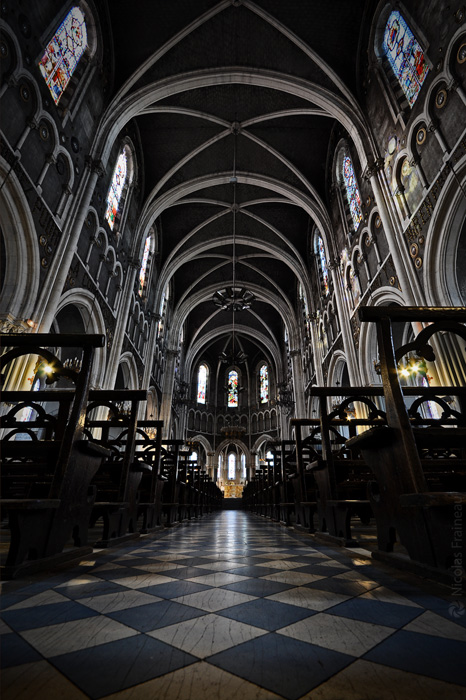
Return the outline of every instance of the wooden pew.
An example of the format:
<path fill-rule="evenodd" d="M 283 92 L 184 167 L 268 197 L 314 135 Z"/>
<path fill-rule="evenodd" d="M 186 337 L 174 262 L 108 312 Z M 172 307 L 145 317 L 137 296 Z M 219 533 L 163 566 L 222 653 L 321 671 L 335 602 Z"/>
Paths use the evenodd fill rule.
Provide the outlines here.
<path fill-rule="evenodd" d="M 162 494 L 166 479 L 161 472 L 161 445 L 163 421 L 153 420 L 138 420 L 136 434 L 136 448 L 135 459 L 149 466 L 151 471 L 143 470 L 139 489 L 138 512 L 138 518 L 142 518 L 142 523 L 140 529 L 141 534 L 146 534 L 162 528 Z"/>
<path fill-rule="evenodd" d="M 416 388 L 423 401 L 438 396 L 457 396 L 463 407 L 455 418 L 452 413 L 446 418 L 430 419 L 427 425 L 420 425 L 409 411 L 402 394 L 408 395 L 408 389 L 401 386 L 397 365 L 407 352 L 414 352 L 429 362 L 435 359 L 435 349 L 429 343 L 437 333 L 454 333 L 464 341 L 466 337 L 466 308 L 362 307 L 359 311 L 360 321 L 376 323 L 387 424 L 367 431 L 348 440 L 347 447 L 359 449 L 376 477 L 379 489 L 376 513 L 379 551 L 391 553 L 397 535 L 412 560 L 437 569 L 447 569 L 454 564 L 458 549 L 453 546 L 455 513 L 466 504 L 466 494 L 454 487 L 454 483 L 465 484 L 462 480 L 449 477 L 447 490 L 431 491 L 425 469 L 428 458 L 426 450 L 449 451 L 450 461 L 455 460 L 457 474 L 463 474 L 466 466 L 464 448 L 466 444 L 465 409 L 466 389 L 462 387 L 446 387 Z M 412 342 L 396 350 L 393 346 L 392 322 L 428 323 Z M 464 519 L 455 541 L 461 544 L 461 556 L 465 555 L 466 525 Z M 430 457 L 430 468 L 442 472 L 447 467 L 451 472 L 451 465 L 442 464 L 442 457 Z M 438 484 L 442 490 L 442 479 Z"/>
<path fill-rule="evenodd" d="M 296 518 L 295 523 L 295 528 L 304 530 L 313 533 L 316 529 L 314 520 L 318 505 L 317 500 L 317 486 L 314 474 L 307 469 L 307 465 L 320 458 L 321 450 L 321 443 L 319 431 L 319 422 L 315 419 L 293 419 L 291 423 L 295 431 L 295 453 L 296 461 L 294 465 L 295 471 L 291 473 L 290 477 L 294 492 Z M 307 423 L 306 428 L 311 427 L 309 435 L 305 436 L 301 429 Z"/>
<path fill-rule="evenodd" d="M 2 466 L 2 498 L 0 504 L 3 512 L 9 515 L 10 545 L 3 572 L 6 578 L 88 555 L 92 550 L 87 544 L 87 524 L 94 497 L 90 483 L 107 451 L 95 443 L 84 439 L 83 426 L 95 349 L 104 345 L 105 337 L 100 335 L 84 335 L 27 334 L 23 335 L 0 335 L 0 344 L 7 349 L 0 358 L 0 370 L 3 374 L 13 361 L 24 356 L 37 355 L 49 369 L 46 380 L 47 385 L 66 378 L 74 385 L 74 390 L 3 392 L 1 399 L 10 408 L 3 417 L 1 454 Z M 82 364 L 79 372 L 69 369 L 50 351 L 49 347 L 68 348 L 82 348 Z M 35 409 L 35 419 L 29 424 L 18 420 L 17 405 Z M 55 415 L 50 415 L 43 403 L 50 403 L 53 394 Z M 64 550 L 71 540 L 75 548 Z"/>
<path fill-rule="evenodd" d="M 295 508 L 294 491 L 292 483 L 292 475 L 296 475 L 296 448 L 294 440 L 282 440 L 280 446 L 279 454 L 280 468 L 279 501 L 279 520 L 282 525 L 291 526 L 295 521 Z"/>
<path fill-rule="evenodd" d="M 152 467 L 141 459 L 136 459 L 137 421 L 140 402 L 147 399 L 147 391 L 116 390 L 90 391 L 90 401 L 86 412 L 85 428 L 90 438 L 111 452 L 103 462 L 93 481 L 97 491 L 96 500 L 93 507 L 90 523 L 91 529 L 102 517 L 103 529 L 100 537 L 95 543 L 96 547 L 109 547 L 139 536 L 137 524 L 138 514 L 138 489 L 144 472 L 152 474 Z M 103 412 L 108 414 L 106 418 L 102 418 Z"/>
<path fill-rule="evenodd" d="M 346 448 L 346 440 L 362 426 L 373 426 L 385 421 L 385 416 L 372 401 L 374 397 L 383 395 L 383 389 L 351 387 L 312 387 L 312 395 L 319 400 L 319 418 L 291 421 L 296 430 L 297 449 L 299 469 L 313 476 L 317 490 L 318 532 L 327 532 L 330 537 L 347 546 L 356 546 L 360 543 L 352 536 L 351 519 L 356 515 L 364 525 L 369 523 L 372 513 L 368 492 L 373 479 L 371 471 L 357 451 Z M 304 453 L 306 446 L 311 452 L 304 464 Z M 310 432 L 306 439 L 301 435 L 304 428 Z M 333 406 L 328 410 L 328 399 L 333 399 Z M 360 414 L 356 415 L 355 402 Z"/>
<path fill-rule="evenodd" d="M 184 444 L 183 440 L 171 439 L 173 440 L 162 441 L 161 452 L 161 474 L 166 480 L 162 496 L 162 504 L 163 524 L 167 527 L 172 527 L 180 523 L 179 514 L 179 499 L 180 485 L 178 472 L 180 460 L 180 452 L 181 448 Z"/>

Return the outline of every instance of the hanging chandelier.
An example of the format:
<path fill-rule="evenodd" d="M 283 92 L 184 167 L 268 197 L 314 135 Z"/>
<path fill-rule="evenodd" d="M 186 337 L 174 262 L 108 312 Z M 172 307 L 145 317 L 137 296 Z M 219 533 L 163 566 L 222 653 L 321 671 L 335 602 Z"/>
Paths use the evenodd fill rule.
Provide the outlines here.
<path fill-rule="evenodd" d="M 228 287 L 215 292 L 212 298 L 213 303 L 222 310 L 231 310 L 237 312 L 249 309 L 256 298 L 253 293 L 245 288 Z"/>

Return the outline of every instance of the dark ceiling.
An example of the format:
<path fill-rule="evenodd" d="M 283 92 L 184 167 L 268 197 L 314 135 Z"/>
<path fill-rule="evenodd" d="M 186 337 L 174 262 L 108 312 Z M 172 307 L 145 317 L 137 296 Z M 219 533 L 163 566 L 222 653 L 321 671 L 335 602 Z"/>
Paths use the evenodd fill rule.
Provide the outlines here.
<path fill-rule="evenodd" d="M 309 268 L 308 236 L 314 224 L 323 227 L 327 218 L 326 172 L 330 143 L 342 111 L 357 109 L 356 83 L 361 59 L 358 46 L 363 46 L 375 3 L 370 0 L 335 0 L 325 3 L 318 0 L 223 0 L 138 0 L 133 11 L 126 0 L 108 0 L 108 11 L 112 24 L 115 60 L 115 93 L 130 105 L 140 133 L 144 158 L 143 169 L 146 227 L 154 224 L 159 234 L 160 296 L 169 280 L 177 312 L 183 315 L 189 362 L 194 363 L 202 356 L 214 364 L 231 341 L 233 312 L 220 310 L 211 302 L 214 291 L 230 287 L 250 289 L 257 297 L 250 310 L 235 313 L 235 336 L 251 363 L 263 356 L 275 358 L 296 301 L 298 285 Z"/>

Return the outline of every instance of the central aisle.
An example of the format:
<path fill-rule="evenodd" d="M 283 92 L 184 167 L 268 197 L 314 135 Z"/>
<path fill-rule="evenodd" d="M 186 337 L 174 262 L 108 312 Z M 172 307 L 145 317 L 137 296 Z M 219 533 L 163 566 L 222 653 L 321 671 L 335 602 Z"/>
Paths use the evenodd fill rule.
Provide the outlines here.
<path fill-rule="evenodd" d="M 203 520 L 162 533 L 157 539 L 141 539 L 122 549 L 106 552 L 76 568 L 25 586 L 7 584 L 2 600 L 3 616 L 2 699 L 103 698 L 146 700 L 262 700 L 275 698 L 324 700 L 450 699 L 465 698 L 466 614 L 455 619 L 449 600 L 428 594 L 405 576 L 397 578 L 363 560 L 349 558 L 344 552 L 329 549 L 247 513 L 232 510 L 219 512 Z"/>

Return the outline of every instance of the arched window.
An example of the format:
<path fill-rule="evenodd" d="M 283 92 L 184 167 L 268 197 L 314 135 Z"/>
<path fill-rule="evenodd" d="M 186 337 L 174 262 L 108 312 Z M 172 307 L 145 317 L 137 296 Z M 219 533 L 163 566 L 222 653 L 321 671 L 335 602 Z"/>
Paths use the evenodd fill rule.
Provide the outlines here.
<path fill-rule="evenodd" d="M 53 97 L 55 104 L 59 102 L 87 46 L 87 29 L 84 15 L 80 7 L 73 7 L 67 15 L 46 48 L 45 52 L 39 63 L 39 68 Z"/>
<path fill-rule="evenodd" d="M 359 189 L 357 185 L 356 179 L 352 162 L 350 157 L 347 155 L 343 158 L 342 173 L 346 189 L 346 193 L 354 228 L 354 230 L 357 230 L 362 219 L 361 199 Z"/>
<path fill-rule="evenodd" d="M 232 479 L 231 480 L 236 478 L 236 456 L 234 453 L 230 453 L 228 457 L 228 479 Z"/>
<path fill-rule="evenodd" d="M 189 456 L 188 461 L 190 461 L 197 462 L 198 458 L 198 456 L 197 452 L 193 451 Z"/>
<path fill-rule="evenodd" d="M 139 296 L 143 297 L 147 286 L 148 277 L 148 273 L 150 268 L 149 263 L 151 251 L 152 234 L 149 234 L 146 239 L 144 249 L 143 255 L 142 262 L 139 274 L 139 283 L 138 292 Z"/>
<path fill-rule="evenodd" d="M 269 385 L 268 370 L 267 365 L 263 364 L 260 368 L 259 379 L 260 377 L 260 403 L 267 403 L 269 399 Z"/>
<path fill-rule="evenodd" d="M 246 478 L 246 458 L 244 453 L 242 453 L 241 456 L 241 476 L 242 478 Z"/>
<path fill-rule="evenodd" d="M 238 372 L 235 370 L 231 370 L 228 375 L 228 407 L 238 407 Z"/>
<path fill-rule="evenodd" d="M 325 296 L 329 295 L 329 285 L 328 280 L 329 280 L 327 264 L 325 251 L 324 244 L 322 239 L 319 235 L 317 238 L 317 252 L 319 257 L 320 263 L 320 267 L 322 278 L 322 284 Z"/>
<path fill-rule="evenodd" d="M 107 197 L 107 210 L 105 216 L 111 230 L 113 230 L 120 205 L 120 203 L 127 176 L 127 157 L 126 150 L 124 147 L 118 158 L 112 178 L 111 185 Z"/>
<path fill-rule="evenodd" d="M 197 403 L 202 404 L 206 404 L 206 393 L 207 387 L 208 369 L 205 364 L 200 364 L 198 372 L 198 380 L 197 399 Z"/>
<path fill-rule="evenodd" d="M 415 102 L 429 70 L 425 60 L 424 53 L 409 27 L 399 11 L 392 11 L 386 23 L 383 44 L 383 50 L 411 108 Z"/>
<path fill-rule="evenodd" d="M 222 469 L 223 459 L 222 454 L 219 454 L 218 459 L 218 464 L 217 479 L 215 480 L 219 481 L 221 479 L 221 475 Z"/>
<path fill-rule="evenodd" d="M 304 310 L 305 315 L 306 317 L 309 315 L 308 306 L 306 295 L 303 288 L 301 284 L 299 284 L 298 291 L 300 300 L 301 300 Z"/>

